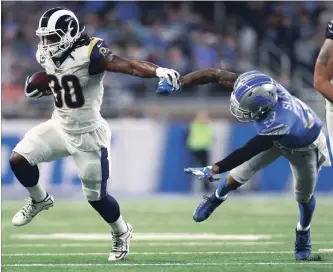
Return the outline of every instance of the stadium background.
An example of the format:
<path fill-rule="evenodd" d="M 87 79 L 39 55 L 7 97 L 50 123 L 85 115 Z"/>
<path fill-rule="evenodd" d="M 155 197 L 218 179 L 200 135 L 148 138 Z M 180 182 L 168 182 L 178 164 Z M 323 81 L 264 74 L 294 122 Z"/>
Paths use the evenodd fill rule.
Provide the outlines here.
<path fill-rule="evenodd" d="M 183 89 L 174 95 L 166 97 L 156 95 L 157 79 L 143 79 L 108 73 L 105 78 L 105 92 L 102 113 L 113 129 L 110 192 L 119 201 L 124 218 L 133 225 L 134 231 L 129 258 L 123 262 L 111 263 L 107 261 L 111 243 L 110 228 L 84 199 L 72 158 L 40 164 L 40 180 L 55 198 L 55 207 L 40 214 L 28 225 L 21 228 L 14 227 L 11 222 L 12 217 L 22 206 L 27 193 L 14 178 L 8 163 L 10 152 L 28 129 L 49 118 L 53 109 L 53 102 L 51 97 L 38 100 L 26 99 L 23 93 L 23 85 L 27 75 L 41 70 L 34 57 L 38 40 L 35 33 L 39 18 L 44 11 L 55 6 L 63 6 L 72 9 L 85 24 L 88 34 L 106 39 L 114 53 L 134 59 L 152 61 L 162 66 L 176 69 L 182 74 L 199 69 L 214 67 L 240 72 L 252 69 L 259 69 L 273 76 L 294 94 L 309 104 L 324 119 L 324 100 L 312 87 L 313 69 L 316 56 L 324 40 L 324 32 L 327 22 L 332 19 L 333 10 L 331 2 L 169 2 L 65 2 L 38 1 L 2 2 L 2 37 L 2 137 L 1 270 L 5 272 L 55 272 L 59 271 L 94 272 L 115 271 L 120 272 L 201 271 L 260 272 L 276 271 L 293 272 L 332 271 L 333 253 L 332 167 L 321 170 L 316 196 L 317 205 L 312 224 L 313 261 L 296 263 L 293 252 L 294 232 L 299 213 L 292 191 L 291 174 L 286 160 L 281 159 L 260 173 L 241 190 L 230 194 L 228 201 L 205 222 L 198 224 L 192 220 L 193 211 L 202 199 L 201 182 L 183 173 L 183 167 L 196 165 L 185 144 L 186 127 L 200 110 L 208 110 L 214 130 L 214 148 L 210 155 L 210 161 L 214 162 L 241 145 L 254 134 L 253 126 L 236 123 L 229 111 L 229 92 L 214 84 Z"/>
<path fill-rule="evenodd" d="M 85 25 L 89 35 L 103 38 L 108 41 L 113 52 L 122 56 L 139 60 L 147 60 L 164 67 L 173 68 L 183 74 L 196 70 L 213 67 L 239 72 L 255 69 L 259 69 L 273 76 L 295 95 L 310 105 L 324 119 L 324 99 L 312 88 L 313 70 L 316 57 L 323 42 L 326 24 L 332 18 L 332 3 L 328 2 L 124 2 L 75 2 L 60 1 L 55 4 L 66 7 L 74 11 Z M 251 125 L 237 124 L 229 113 L 229 92 L 214 84 L 183 89 L 171 97 L 156 96 L 157 79 L 144 79 L 123 75 L 108 73 L 105 78 L 105 90 L 102 114 L 108 121 L 113 131 L 112 146 L 112 167 L 109 185 L 111 191 L 117 194 L 191 193 L 200 191 L 199 182 L 184 174 L 182 169 L 196 164 L 186 148 L 184 135 L 189 122 L 199 110 L 208 110 L 214 129 L 214 148 L 209 156 L 212 163 L 241 145 L 255 133 Z M 41 70 L 34 57 L 38 40 L 34 33 L 39 19 L 44 10 L 54 7 L 55 2 L 2 2 L 2 126 L 2 196 L 9 199 L 20 198 L 26 194 L 14 177 L 7 162 L 11 150 L 29 128 L 49 118 L 53 109 L 52 97 L 29 101 L 23 94 L 23 85 L 27 75 Z M 72 158 L 54 162 L 41 165 L 41 182 L 57 196 L 83 197 Z M 242 192 L 291 192 L 293 187 L 288 163 L 281 159 L 261 172 L 244 188 Z M 333 192 L 333 168 L 326 168 L 321 172 L 317 190 L 323 192 Z"/>

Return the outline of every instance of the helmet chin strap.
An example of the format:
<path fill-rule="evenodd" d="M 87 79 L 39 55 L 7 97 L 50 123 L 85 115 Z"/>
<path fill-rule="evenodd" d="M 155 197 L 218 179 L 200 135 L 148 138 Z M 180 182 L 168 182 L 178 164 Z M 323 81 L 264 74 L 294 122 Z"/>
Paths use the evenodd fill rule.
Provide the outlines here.
<path fill-rule="evenodd" d="M 52 58 L 57 57 L 61 57 L 64 53 L 65 51 L 62 50 L 58 47 L 60 46 L 53 46 L 56 48 L 52 49 L 54 48 L 50 49 L 52 48 L 49 49 L 49 53 L 51 57 Z"/>

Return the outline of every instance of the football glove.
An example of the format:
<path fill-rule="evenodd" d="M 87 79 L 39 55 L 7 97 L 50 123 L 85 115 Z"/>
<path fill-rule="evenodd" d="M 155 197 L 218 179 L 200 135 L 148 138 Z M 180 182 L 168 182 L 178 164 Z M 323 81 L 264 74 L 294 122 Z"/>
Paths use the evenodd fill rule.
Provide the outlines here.
<path fill-rule="evenodd" d="M 37 89 L 33 90 L 28 92 L 28 88 L 27 88 L 31 75 L 28 75 L 25 83 L 24 92 L 27 97 L 32 98 L 39 98 L 43 96 L 45 94 Z"/>
<path fill-rule="evenodd" d="M 178 91 L 180 88 L 180 76 L 178 72 L 172 69 L 164 68 L 160 67 L 156 69 L 156 76 L 160 79 L 158 85 L 157 93 L 163 95 L 169 95 L 170 93 Z"/>
<path fill-rule="evenodd" d="M 212 176 L 211 173 L 212 166 L 205 166 L 207 167 L 199 168 L 185 168 L 184 171 L 185 173 L 189 173 L 199 177 L 199 180 L 208 180 L 211 182 L 215 181 L 220 179 L 220 177 L 216 177 L 216 175 Z"/>
<path fill-rule="evenodd" d="M 184 171 L 186 173 L 192 174 L 199 177 L 199 180 L 207 180 L 211 182 L 212 182 L 226 178 L 226 177 L 229 173 L 229 171 L 224 173 L 218 174 L 212 176 L 211 173 L 212 166 L 205 166 L 207 167 L 199 168 L 185 168 Z"/>

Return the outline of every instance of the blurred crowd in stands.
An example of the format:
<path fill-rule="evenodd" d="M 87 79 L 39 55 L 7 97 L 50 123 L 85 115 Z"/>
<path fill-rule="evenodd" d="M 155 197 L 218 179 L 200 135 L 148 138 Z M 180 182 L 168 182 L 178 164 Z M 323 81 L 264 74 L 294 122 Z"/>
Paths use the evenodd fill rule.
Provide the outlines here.
<path fill-rule="evenodd" d="M 333 18 L 332 2 L 305 1 L 301 2 L 251 2 L 147 2 L 101 1 L 85 2 L 81 1 L 35 2 L 26 1 L 20 2 L 2 2 L 2 97 L 3 113 L 5 117 L 19 117 L 29 112 L 29 116 L 40 116 L 40 105 L 46 101 L 27 101 L 23 93 L 23 86 L 27 75 L 42 70 L 35 58 L 36 46 L 39 41 L 35 33 L 39 19 L 44 11 L 55 6 L 62 6 L 73 10 L 85 26 L 88 35 L 103 38 L 108 42 L 113 53 L 133 59 L 150 61 L 164 67 L 173 68 L 183 74 L 200 69 L 215 67 L 240 72 L 256 67 L 261 43 L 268 39 L 289 55 L 293 67 L 300 65 L 312 72 L 317 54 L 324 40 L 324 33 L 327 22 Z M 120 74 L 108 74 L 105 79 L 105 102 L 103 107 L 106 115 L 113 102 L 121 97 L 124 107 L 130 107 L 137 97 L 148 98 L 154 96 L 157 79 L 142 79 Z M 282 83 L 288 85 L 290 75 L 279 75 Z M 229 93 L 218 90 L 217 95 Z M 46 106 L 52 107 L 50 98 Z M 185 94 L 190 94 L 191 90 L 185 90 Z"/>

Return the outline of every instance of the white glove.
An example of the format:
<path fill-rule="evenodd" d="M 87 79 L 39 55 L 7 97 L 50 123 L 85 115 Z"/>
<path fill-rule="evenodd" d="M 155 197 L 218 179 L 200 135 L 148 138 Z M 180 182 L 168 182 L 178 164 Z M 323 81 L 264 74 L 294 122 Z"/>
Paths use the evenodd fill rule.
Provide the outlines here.
<path fill-rule="evenodd" d="M 39 98 L 43 96 L 44 95 L 43 92 L 42 92 L 37 89 L 33 90 L 28 92 L 28 84 L 30 77 L 30 75 L 29 75 L 26 80 L 24 90 L 26 96 L 30 98 Z"/>
<path fill-rule="evenodd" d="M 160 67 L 156 69 L 156 76 L 161 79 L 162 78 L 167 80 L 168 84 L 170 84 L 176 91 L 180 89 L 180 74 L 176 71 L 172 69 L 164 68 Z"/>

